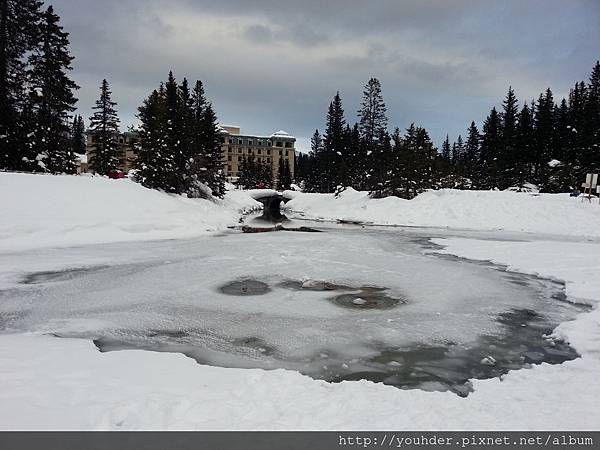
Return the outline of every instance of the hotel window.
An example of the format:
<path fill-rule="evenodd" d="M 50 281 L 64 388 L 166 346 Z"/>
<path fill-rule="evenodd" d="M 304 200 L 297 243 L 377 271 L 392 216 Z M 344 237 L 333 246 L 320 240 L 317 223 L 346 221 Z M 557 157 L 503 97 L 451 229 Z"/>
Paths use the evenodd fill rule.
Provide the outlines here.
<path fill-rule="evenodd" d="M 282 156 L 283 152 L 282 150 L 279 150 L 279 156 Z"/>
<path fill-rule="evenodd" d="M 243 140 L 241 139 L 239 139 L 238 142 L 239 145 L 242 145 L 243 144 Z"/>
<path fill-rule="evenodd" d="M 269 158 L 267 158 L 267 163 L 270 163 L 271 161 L 271 159 Z"/>
<path fill-rule="evenodd" d="M 230 146 L 228 149 L 229 154 L 230 153 L 232 152 L 232 148 Z"/>
<path fill-rule="evenodd" d="M 271 149 L 267 150 L 267 154 L 270 155 L 271 155 L 271 150 L 269 150 Z"/>
<path fill-rule="evenodd" d="M 230 154 L 228 157 L 228 161 L 232 161 L 232 157 Z"/>
<path fill-rule="evenodd" d="M 228 171 L 231 172 L 232 170 L 232 166 L 230 165 L 228 165 Z"/>
<path fill-rule="evenodd" d="M 234 140 L 233 139 L 229 139 L 229 144 L 233 144 L 234 142 Z"/>
<path fill-rule="evenodd" d="M 241 162 L 242 161 L 242 157 L 240 156 L 238 156 L 238 162 Z"/>
<path fill-rule="evenodd" d="M 277 142 L 276 143 L 276 147 L 283 147 L 283 142 L 279 141 Z"/>
<path fill-rule="evenodd" d="M 285 145 L 286 148 L 292 148 L 292 143 L 290 142 L 286 142 Z"/>
<path fill-rule="evenodd" d="M 267 144 L 270 148 L 272 146 L 272 142 L 270 141 L 269 140 Z"/>
<path fill-rule="evenodd" d="M 258 146 L 263 146 L 263 141 L 259 140 L 257 143 Z"/>
<path fill-rule="evenodd" d="M 262 150 L 260 149 L 258 149 L 257 152 L 259 155 L 262 154 Z"/>
<path fill-rule="evenodd" d="M 252 140 L 248 140 L 248 145 L 251 146 L 253 145 L 253 141 Z"/>

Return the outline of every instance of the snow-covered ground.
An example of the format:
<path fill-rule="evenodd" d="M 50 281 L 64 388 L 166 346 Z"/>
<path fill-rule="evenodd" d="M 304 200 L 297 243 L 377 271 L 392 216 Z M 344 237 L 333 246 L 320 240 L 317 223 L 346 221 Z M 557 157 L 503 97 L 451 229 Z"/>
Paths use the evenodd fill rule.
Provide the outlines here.
<path fill-rule="evenodd" d="M 223 229 L 237 223 L 241 211 L 261 208 L 259 204 L 242 191 L 230 190 L 224 200 L 216 202 L 171 195 L 148 189 L 127 179 L 116 180 L 100 177 L 36 175 L 12 173 L 0 173 L 0 209 L 2 216 L 0 223 L 0 252 L 14 251 L 46 247 L 84 245 L 96 243 L 185 238 L 201 235 Z"/>
<path fill-rule="evenodd" d="M 96 179 L 55 177 L 0 174 L 0 202 L 14 214 L 2 215 L 0 249 L 0 318 L 14 333 L 0 335 L 0 429 L 200 429 L 204 430 L 347 429 L 514 429 L 599 430 L 600 366 L 600 274 L 599 207 L 561 196 L 531 196 L 513 193 L 430 193 L 408 206 L 396 198 L 382 202 L 357 198 L 357 203 L 302 193 L 290 204 L 308 216 L 380 222 L 406 224 L 492 230 L 503 229 L 530 233 L 488 232 L 484 233 L 400 229 L 313 234 L 279 233 L 260 235 L 229 234 L 185 240 L 95 245 L 84 244 L 195 236 L 198 228 L 215 230 L 236 222 L 235 210 L 253 205 L 244 192 L 220 206 L 148 191 L 132 183 Z M 317 349 L 319 341 L 328 343 L 328 333 L 337 338 L 352 339 L 339 322 L 352 323 L 359 337 L 373 332 L 373 340 L 404 338 L 420 328 L 396 329 L 377 310 L 361 317 L 320 302 L 317 294 L 276 290 L 263 297 L 220 298 L 222 305 L 211 305 L 210 293 L 224 282 L 244 275 L 269 280 L 322 277 L 332 281 L 382 284 L 410 298 L 422 294 L 425 301 L 408 305 L 403 311 L 429 320 L 423 339 L 472 339 L 469 333 L 494 332 L 495 325 L 481 320 L 518 301 L 536 302 L 531 293 L 518 294 L 502 281 L 502 272 L 474 264 L 440 259 L 423 254 L 433 251 L 506 265 L 508 269 L 564 281 L 569 301 L 591 305 L 594 309 L 558 326 L 554 334 L 568 340 L 583 357 L 558 365 L 543 364 L 511 372 L 500 378 L 473 381 L 474 392 L 464 399 L 450 392 L 408 390 L 362 381 L 328 384 L 289 370 L 235 369 L 201 365 L 181 354 L 129 350 L 100 353 L 89 339 L 61 339 L 43 333 L 83 334 L 111 330 L 135 330 L 136 324 L 167 329 L 200 321 L 215 333 L 225 330 L 233 336 L 272 331 L 279 346 L 292 353 L 304 348 L 290 340 L 290 335 L 303 332 L 306 348 Z M 120 216 L 109 215 L 112 206 L 101 206 L 126 196 L 139 205 L 119 205 Z M 446 249 L 414 251 L 416 244 L 428 236 Z M 450 326 L 437 319 L 436 309 L 453 317 Z M 69 269 L 85 269 L 58 275 L 38 273 Z M 19 284 L 27 274 L 38 272 L 29 285 Z M 126 224 L 144 224 L 143 232 L 130 231 Z M 27 206 L 4 196 L 13 191 Z M 284 325 L 278 336 L 273 326 L 278 319 Z M 316 334 L 319 323 L 328 329 L 325 335 Z M 479 292 L 485 307 L 475 304 Z M 403 319 L 400 307 L 393 318 Z M 506 305 L 493 305 L 498 297 Z"/>
<path fill-rule="evenodd" d="M 285 195 L 293 199 L 287 204 L 288 208 L 302 212 L 308 217 L 316 219 L 357 221 L 388 225 L 417 226 L 475 230 L 500 230 L 563 235 L 590 236 L 600 237 L 600 206 L 595 198 L 591 204 L 586 200 L 571 197 L 567 194 L 536 194 L 511 192 L 443 190 L 426 192 L 409 201 L 395 197 L 380 199 L 370 199 L 367 192 L 359 192 L 349 188 L 337 197 L 332 194 L 314 194 L 286 191 Z"/>

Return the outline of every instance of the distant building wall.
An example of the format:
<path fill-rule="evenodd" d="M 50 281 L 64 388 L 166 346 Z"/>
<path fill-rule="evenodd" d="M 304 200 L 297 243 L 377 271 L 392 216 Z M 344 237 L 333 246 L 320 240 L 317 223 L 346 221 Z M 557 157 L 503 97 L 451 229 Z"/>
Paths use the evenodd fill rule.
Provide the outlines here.
<path fill-rule="evenodd" d="M 135 163 L 137 158 L 137 154 L 134 147 L 138 140 L 138 134 L 130 132 L 126 132 L 117 135 L 116 137 L 119 147 L 119 165 L 118 169 L 126 174 L 135 167 Z M 86 152 L 88 167 L 96 151 L 97 140 L 96 136 L 91 132 L 86 132 Z"/>
<path fill-rule="evenodd" d="M 277 180 L 278 176 L 280 160 L 288 161 L 292 178 L 294 177 L 295 169 L 295 148 L 296 138 L 283 131 L 277 132 L 269 136 L 261 136 L 240 134 L 240 127 L 222 126 L 221 140 L 223 157 L 224 173 L 227 178 L 232 179 L 239 177 L 240 173 L 240 167 L 244 159 L 252 158 L 260 163 L 270 165 L 272 173 L 273 180 Z"/>

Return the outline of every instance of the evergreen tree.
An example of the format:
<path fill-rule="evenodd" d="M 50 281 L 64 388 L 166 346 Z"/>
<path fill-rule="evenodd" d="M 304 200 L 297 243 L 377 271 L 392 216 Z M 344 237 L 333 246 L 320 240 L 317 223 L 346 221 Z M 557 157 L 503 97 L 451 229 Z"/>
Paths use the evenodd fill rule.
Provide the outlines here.
<path fill-rule="evenodd" d="M 112 93 L 110 90 L 109 84 L 105 78 L 100 87 L 101 92 L 100 97 L 93 108 L 94 112 L 90 120 L 90 130 L 93 146 L 93 150 L 90 156 L 89 167 L 91 171 L 101 175 L 107 175 L 119 169 L 120 163 L 119 157 L 121 153 L 118 140 L 119 130 L 119 120 L 116 108 L 117 103 L 112 100 Z"/>
<path fill-rule="evenodd" d="M 289 190 L 292 182 L 289 161 L 280 158 L 279 163 L 277 188 L 281 190 Z"/>
<path fill-rule="evenodd" d="M 86 145 L 85 126 L 83 118 L 81 115 L 76 115 L 73 121 L 71 133 L 71 144 L 73 153 L 80 155 L 86 154 Z"/>
<path fill-rule="evenodd" d="M 539 185 L 544 189 L 544 185 L 547 180 L 548 164 L 551 158 L 553 152 L 554 120 L 554 110 L 555 108 L 552 91 L 548 88 L 545 93 L 540 95 L 536 106 L 535 117 L 535 136 L 536 150 L 534 170 L 534 175 L 535 183 Z"/>
<path fill-rule="evenodd" d="M 137 151 L 138 155 L 136 162 L 137 172 L 134 179 L 144 186 L 153 189 L 157 189 L 172 192 L 171 174 L 175 167 L 172 154 L 165 138 L 168 127 L 164 84 L 159 89 L 154 91 L 143 103 L 140 107 L 138 117 L 141 124 L 138 129 L 139 139 Z"/>
<path fill-rule="evenodd" d="M 219 131 L 217 117 L 212 105 L 208 103 L 201 118 L 201 125 L 203 141 L 203 156 L 206 162 L 199 175 L 199 179 L 209 187 L 213 196 L 223 198 L 226 192 L 225 185 L 225 179 L 222 168 L 223 164 L 222 159 Z M 268 175 L 270 184 L 271 172 L 270 168 L 264 175 Z"/>
<path fill-rule="evenodd" d="M 69 52 L 69 35 L 59 24 L 60 19 L 54 12 L 54 7 L 50 6 L 42 13 L 39 28 L 39 42 L 29 58 L 30 69 L 28 73 L 28 80 L 30 85 L 29 96 L 32 121 L 26 125 L 29 139 L 22 159 L 25 170 L 76 173 L 76 162 L 69 140 L 70 129 L 69 114 L 75 110 L 74 106 L 77 101 L 72 92 L 79 88 L 69 77 L 67 72 L 72 70 L 71 63 L 73 59 Z"/>
<path fill-rule="evenodd" d="M 320 192 L 323 177 L 322 166 L 322 156 L 324 151 L 323 144 L 323 140 L 318 130 L 316 130 L 311 139 L 311 148 L 310 159 L 312 162 L 311 169 L 307 174 L 305 181 L 307 191 L 312 192 Z"/>
<path fill-rule="evenodd" d="M 326 127 L 323 139 L 323 152 L 321 158 L 323 182 L 321 192 L 333 192 L 339 184 L 346 184 L 348 180 L 348 174 L 344 163 L 345 159 L 348 155 L 345 128 L 346 130 L 346 123 L 341 98 L 338 91 L 329 106 L 326 121 Z"/>
<path fill-rule="evenodd" d="M 361 108 L 358 113 L 359 117 L 359 128 L 362 144 L 366 152 L 366 164 L 368 171 L 366 175 L 368 188 L 372 194 L 381 195 L 382 189 L 386 182 L 386 173 L 391 155 L 391 146 L 390 137 L 387 131 L 387 124 L 386 107 L 382 95 L 380 82 L 375 78 L 371 78 L 365 87 Z"/>
<path fill-rule="evenodd" d="M 483 124 L 483 129 L 480 152 L 480 161 L 483 171 L 483 175 L 480 181 L 480 188 L 487 189 L 497 188 L 499 184 L 499 156 L 501 149 L 501 121 L 500 116 L 495 108 L 493 108 Z"/>
<path fill-rule="evenodd" d="M 583 121 L 582 140 L 582 148 L 581 163 L 583 171 L 581 177 L 583 177 L 583 172 L 588 172 L 597 173 L 600 169 L 600 62 L 597 61 L 591 73 L 587 91 L 587 96 L 585 104 L 585 113 Z"/>
<path fill-rule="evenodd" d="M 502 124 L 501 135 L 501 147 L 498 156 L 498 187 L 503 190 L 515 185 L 518 180 L 518 162 L 520 158 L 519 151 L 517 147 L 517 122 L 519 110 L 518 109 L 518 101 L 511 86 L 510 87 L 503 103 L 503 111 L 501 115 Z"/>
<path fill-rule="evenodd" d="M 451 157 L 452 162 L 455 166 L 459 166 L 462 164 L 464 152 L 464 144 L 463 139 L 461 135 L 459 135 L 456 142 L 453 144 L 452 151 L 452 159 Z"/>
<path fill-rule="evenodd" d="M 443 158 L 449 162 L 451 161 L 452 157 L 452 151 L 449 140 L 449 136 L 447 134 L 445 139 L 442 145 L 442 158 Z"/>
<path fill-rule="evenodd" d="M 535 146 L 534 113 L 535 109 L 534 104 L 530 107 L 525 103 L 519 114 L 517 129 L 516 146 L 519 151 L 519 159 L 516 163 L 516 182 L 518 186 L 522 186 L 527 182 L 531 182 L 533 179 L 534 168 L 536 157 Z"/>
<path fill-rule="evenodd" d="M 361 108 L 358 113 L 360 119 L 359 126 L 361 138 L 370 146 L 380 137 L 383 136 L 387 128 L 387 124 L 386 107 L 382 96 L 381 87 L 379 80 L 375 78 L 371 78 L 365 87 Z"/>
<path fill-rule="evenodd" d="M 0 0 L 0 169 L 23 169 L 22 158 L 25 154 L 25 139 L 26 133 L 23 121 L 32 119 L 31 114 L 31 109 L 28 105 L 25 89 L 27 78 L 26 56 L 35 49 L 39 39 L 41 8 L 42 2 L 35 0 Z"/>
<path fill-rule="evenodd" d="M 474 121 L 472 121 L 467 133 L 467 140 L 465 146 L 463 157 L 463 164 L 464 176 L 471 180 L 472 186 L 477 187 L 481 184 L 482 172 L 481 174 L 480 155 L 480 147 L 481 137 Z"/>

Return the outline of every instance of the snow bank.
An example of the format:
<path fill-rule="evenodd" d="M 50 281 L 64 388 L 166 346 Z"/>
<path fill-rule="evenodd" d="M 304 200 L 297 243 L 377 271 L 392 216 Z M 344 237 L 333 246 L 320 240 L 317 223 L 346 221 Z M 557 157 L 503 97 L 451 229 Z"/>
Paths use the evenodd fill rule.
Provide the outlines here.
<path fill-rule="evenodd" d="M 0 173 L 0 207 L 3 219 L 0 223 L 0 251 L 4 252 L 55 246 L 65 246 L 125 241 L 182 238 L 190 237 L 225 228 L 237 222 L 240 211 L 260 208 L 259 204 L 242 191 L 230 191 L 224 200 L 215 202 L 167 194 L 145 188 L 127 179 L 115 180 L 100 177 L 35 175 L 11 173 Z"/>
<path fill-rule="evenodd" d="M 550 234 L 600 237 L 600 207 L 597 199 L 591 204 L 578 198 L 572 198 L 567 194 L 535 194 L 500 191 L 470 191 L 450 190 L 428 191 L 409 201 L 395 197 L 380 199 L 370 199 L 368 193 L 348 189 L 336 197 L 332 194 L 313 194 L 285 191 L 284 197 L 293 199 L 286 205 L 293 210 L 303 212 L 307 217 L 319 219 L 357 221 L 386 225 L 418 226 L 478 230 L 501 230 Z"/>

